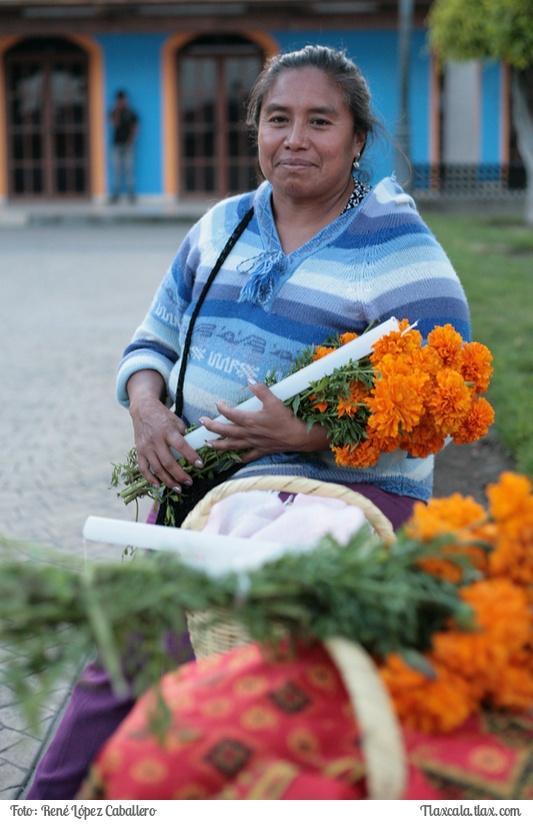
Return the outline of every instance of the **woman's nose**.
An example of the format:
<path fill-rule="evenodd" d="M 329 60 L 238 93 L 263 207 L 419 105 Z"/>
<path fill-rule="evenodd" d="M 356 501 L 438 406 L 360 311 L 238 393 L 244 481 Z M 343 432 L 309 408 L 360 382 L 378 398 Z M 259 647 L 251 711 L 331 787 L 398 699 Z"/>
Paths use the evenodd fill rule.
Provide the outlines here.
<path fill-rule="evenodd" d="M 306 146 L 308 142 L 308 135 L 305 123 L 295 122 L 290 125 L 286 135 L 285 143 L 288 148 L 301 148 Z"/>

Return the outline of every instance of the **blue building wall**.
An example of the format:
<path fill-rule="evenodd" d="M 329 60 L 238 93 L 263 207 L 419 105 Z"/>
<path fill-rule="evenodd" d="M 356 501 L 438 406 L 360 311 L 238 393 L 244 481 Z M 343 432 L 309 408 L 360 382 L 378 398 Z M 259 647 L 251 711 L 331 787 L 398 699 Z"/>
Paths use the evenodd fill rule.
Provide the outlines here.
<path fill-rule="evenodd" d="M 139 195 L 163 193 L 161 51 L 170 34 L 162 32 L 142 34 L 108 34 L 95 37 L 103 52 L 106 114 L 107 177 L 111 180 L 110 156 L 111 134 L 108 115 L 117 89 L 124 88 L 127 92 L 132 106 L 138 113 L 140 121 L 136 155 L 136 176 Z M 310 43 L 320 43 L 345 50 L 360 67 L 370 86 L 375 109 L 385 126 L 388 139 L 380 139 L 368 153 L 367 164 L 374 182 L 395 171 L 394 139 L 399 115 L 399 88 L 397 38 L 396 29 L 373 31 L 301 31 L 297 32 L 275 31 L 268 33 L 283 51 L 298 48 Z M 414 31 L 412 38 L 410 80 L 411 157 L 415 163 L 429 163 L 430 101 L 430 68 L 425 31 Z M 484 153 L 494 154 L 495 129 L 483 128 L 488 140 Z M 495 72 L 487 71 L 487 99 L 491 96 L 497 77 Z M 494 115 L 489 100 L 485 108 L 487 121 Z"/>
<path fill-rule="evenodd" d="M 162 172 L 162 161 L 161 48 L 168 35 L 162 34 L 124 34 L 102 35 L 96 38 L 103 52 L 105 86 L 107 166 L 108 181 L 112 180 L 110 164 L 111 128 L 109 121 L 109 114 L 113 105 L 116 92 L 121 88 L 127 92 L 131 106 L 139 115 L 139 129 L 137 138 L 135 158 L 137 190 L 139 194 L 159 194 L 163 191 Z"/>

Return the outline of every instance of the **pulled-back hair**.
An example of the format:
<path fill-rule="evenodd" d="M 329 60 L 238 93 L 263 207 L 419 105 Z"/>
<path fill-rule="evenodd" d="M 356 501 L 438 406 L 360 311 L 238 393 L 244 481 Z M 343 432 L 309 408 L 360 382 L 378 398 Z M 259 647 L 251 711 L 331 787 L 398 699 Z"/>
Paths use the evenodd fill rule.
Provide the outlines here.
<path fill-rule="evenodd" d="M 316 68 L 324 72 L 330 80 L 338 86 L 352 115 L 354 124 L 354 133 L 360 131 L 366 134 L 367 140 L 372 139 L 381 128 L 381 123 L 373 111 L 369 87 L 358 66 L 342 51 L 319 45 L 309 45 L 301 49 L 276 55 L 268 59 L 250 94 L 247 109 L 247 126 L 257 135 L 262 105 L 265 97 L 281 74 L 286 71 L 309 68 Z"/>

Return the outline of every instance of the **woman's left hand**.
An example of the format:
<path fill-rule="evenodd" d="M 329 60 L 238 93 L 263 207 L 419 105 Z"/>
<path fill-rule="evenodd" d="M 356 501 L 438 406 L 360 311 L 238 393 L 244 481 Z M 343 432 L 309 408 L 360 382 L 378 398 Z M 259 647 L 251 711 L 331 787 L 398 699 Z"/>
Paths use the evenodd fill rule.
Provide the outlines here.
<path fill-rule="evenodd" d="M 230 450 L 240 451 L 246 450 L 241 457 L 245 463 L 255 460 L 267 454 L 283 452 L 313 452 L 330 448 L 325 428 L 315 423 L 308 432 L 305 423 L 300 419 L 274 395 L 264 383 L 249 384 L 250 391 L 262 402 L 262 409 L 255 411 L 246 411 L 233 408 L 222 402 L 217 403 L 217 410 L 231 423 L 221 423 L 204 416 L 199 420 L 210 431 L 222 437 L 212 441 L 206 440 L 207 444 L 217 451 Z"/>

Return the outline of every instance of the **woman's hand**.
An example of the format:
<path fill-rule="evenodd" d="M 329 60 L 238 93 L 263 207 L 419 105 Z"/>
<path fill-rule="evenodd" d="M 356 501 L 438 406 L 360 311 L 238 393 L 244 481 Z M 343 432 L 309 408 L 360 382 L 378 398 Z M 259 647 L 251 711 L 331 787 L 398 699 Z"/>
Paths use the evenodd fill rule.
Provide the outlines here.
<path fill-rule="evenodd" d="M 262 409 L 257 411 L 246 411 L 233 408 L 222 402 L 217 403 L 218 411 L 232 423 L 219 423 L 208 417 L 201 418 L 201 423 L 210 431 L 222 437 L 206 443 L 216 450 L 248 450 L 241 456 L 244 463 L 255 460 L 267 454 L 283 452 L 313 452 L 329 448 L 328 437 L 325 430 L 320 424 L 316 424 L 308 431 L 304 422 L 300 419 L 262 383 L 249 384 L 251 392 L 262 402 Z"/>
<path fill-rule="evenodd" d="M 171 447 L 191 463 L 201 467 L 202 463 L 200 457 L 189 445 L 183 436 L 186 429 L 184 422 L 168 409 L 162 401 L 165 391 L 164 379 L 160 374 L 152 370 L 143 370 L 132 375 L 127 384 L 127 389 L 130 400 L 130 413 L 133 424 L 135 445 L 137 452 L 139 470 L 149 483 L 159 487 L 161 483 L 180 492 L 182 485 L 190 485 L 192 481 L 191 477 L 179 464 L 171 451 Z"/>

